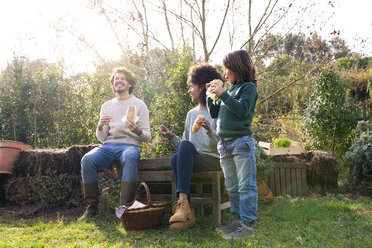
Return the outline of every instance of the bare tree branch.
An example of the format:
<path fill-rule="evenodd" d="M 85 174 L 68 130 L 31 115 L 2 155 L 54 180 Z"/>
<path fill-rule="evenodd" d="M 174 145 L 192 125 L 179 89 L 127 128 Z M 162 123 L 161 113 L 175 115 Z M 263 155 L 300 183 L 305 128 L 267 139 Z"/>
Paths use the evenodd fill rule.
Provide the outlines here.
<path fill-rule="evenodd" d="M 149 50 L 149 46 L 148 31 L 148 24 L 147 19 L 146 8 L 144 4 L 144 1 L 142 0 L 142 4 L 144 9 L 144 17 L 138 8 L 134 0 L 132 0 L 132 3 L 135 8 L 137 12 L 138 17 L 142 28 L 142 31 L 143 39 L 146 50 L 147 51 Z"/>
<path fill-rule="evenodd" d="M 78 35 L 76 34 L 68 28 L 66 27 L 63 28 L 67 31 L 74 37 L 85 44 L 87 48 L 88 48 L 95 53 L 97 57 L 98 57 L 100 61 L 104 61 L 104 59 L 100 54 L 93 46 L 94 45 L 89 44 L 86 39 L 85 36 L 81 35 Z"/>
<path fill-rule="evenodd" d="M 259 39 L 255 46 L 253 51 L 255 51 L 258 46 L 258 45 L 262 39 L 266 34 L 270 32 L 271 29 L 275 26 L 285 17 L 292 5 L 295 0 L 288 6 L 288 7 L 284 13 L 279 17 L 277 21 L 272 24 L 265 32 Z M 300 17 L 295 23 L 289 30 L 292 30 L 297 24 L 300 19 Z M 307 7 L 306 7 L 301 16 L 301 18 L 306 11 Z M 290 33 L 287 30 L 286 34 Z"/>
<path fill-rule="evenodd" d="M 262 60 L 262 58 L 266 55 L 268 51 L 286 36 L 289 34 L 289 33 L 298 23 L 299 22 L 306 11 L 309 5 L 309 3 L 304 10 L 301 16 L 295 21 L 294 25 L 288 29 L 286 33 L 279 38 L 281 39 L 279 39 L 268 47 L 265 51 L 259 58 L 259 59 L 256 60 L 256 63 Z M 262 36 L 259 41 L 264 37 Z M 307 2 L 310 3 L 310 2 L 311 1 Z"/>
<path fill-rule="evenodd" d="M 99 7 L 101 8 L 101 12 L 106 18 L 106 19 L 108 22 L 112 31 L 114 34 L 117 40 L 117 44 L 120 48 L 123 54 L 125 53 L 125 51 L 124 47 L 121 43 L 120 39 L 113 25 L 111 20 L 107 14 L 104 8 L 103 7 Z"/>
<path fill-rule="evenodd" d="M 266 7 L 264 12 L 261 17 L 252 34 L 249 34 L 249 38 L 240 48 L 242 49 L 246 44 L 251 42 L 253 39 L 256 33 L 261 29 L 262 25 L 264 25 L 269 16 L 271 16 L 272 13 L 274 8 L 278 2 L 280 0 L 276 0 L 276 1 L 272 7 L 269 14 L 267 14 L 268 9 L 269 9 L 271 4 L 271 0 L 270 0 Z M 251 14 L 249 12 L 249 23 L 251 19 Z M 251 8 L 251 2 L 250 0 L 249 5 L 250 3 L 249 8 Z"/>
<path fill-rule="evenodd" d="M 228 0 L 228 1 L 225 11 L 222 23 L 221 23 L 219 31 L 214 43 L 214 44 L 211 49 L 208 53 L 208 58 L 207 62 L 208 61 L 210 56 L 214 50 L 218 41 L 219 41 L 221 33 L 222 33 L 222 30 L 224 26 L 227 15 L 230 5 L 230 0 Z"/>
<path fill-rule="evenodd" d="M 109 7 L 113 12 L 112 14 L 114 15 L 120 20 L 140 38 L 145 45 L 146 43 L 146 39 L 145 35 L 138 32 L 136 28 L 127 21 L 128 18 L 132 18 L 129 16 L 123 16 L 119 15 L 122 14 L 122 15 L 124 14 L 115 9 L 111 7 Z M 154 34 L 149 28 L 147 24 L 144 24 L 148 31 L 148 38 L 150 38 L 156 42 L 163 47 L 163 48 L 168 49 L 160 40 L 158 40 Z"/>
<path fill-rule="evenodd" d="M 235 26 L 235 17 L 234 19 L 235 15 L 234 13 L 235 0 L 233 0 L 232 3 L 231 10 L 232 8 L 231 17 L 231 21 L 232 19 L 231 24 L 231 31 L 230 29 L 230 25 L 227 25 L 228 29 L 229 36 L 227 37 L 229 37 L 229 41 L 230 49 L 234 48 L 233 47 L 235 36 L 236 27 Z"/>
<path fill-rule="evenodd" d="M 171 42 L 172 50 L 174 50 L 174 43 L 172 34 L 169 23 L 167 11 L 167 7 L 165 1 L 166 0 L 161 0 L 161 2 L 163 9 L 165 21 L 167 29 Z M 182 35 L 183 37 L 183 29 L 181 25 Z M 181 16 L 182 14 L 182 5 L 181 7 Z"/>

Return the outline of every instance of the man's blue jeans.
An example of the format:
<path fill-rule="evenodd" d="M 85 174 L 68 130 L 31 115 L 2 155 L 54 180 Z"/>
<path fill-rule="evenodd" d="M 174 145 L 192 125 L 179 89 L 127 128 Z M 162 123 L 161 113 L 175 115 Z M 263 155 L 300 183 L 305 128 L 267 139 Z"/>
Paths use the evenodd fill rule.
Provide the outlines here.
<path fill-rule="evenodd" d="M 211 171 L 216 171 L 221 170 L 219 163 L 219 159 L 215 157 L 204 154 L 198 153 L 195 147 L 191 142 L 187 140 L 183 140 L 178 146 L 177 152 L 171 156 L 170 163 L 172 167 L 173 174 L 176 181 L 177 187 L 177 193 L 187 193 L 189 202 L 190 202 L 190 184 L 192 172 Z"/>
<path fill-rule="evenodd" d="M 256 180 L 256 161 L 254 153 L 255 147 L 253 136 L 243 136 L 230 141 L 226 141 L 220 140 L 218 144 L 218 150 L 220 154 L 220 162 L 225 178 L 225 186 L 228 192 L 231 205 L 230 210 L 234 219 L 241 220 L 243 224 L 248 226 L 253 227 L 257 218 L 257 202 L 258 196 Z"/>
<path fill-rule="evenodd" d="M 136 182 L 137 178 L 137 171 L 138 161 L 140 157 L 140 151 L 135 145 L 118 143 L 104 143 L 99 147 L 95 148 L 83 156 L 81 163 L 81 168 L 82 180 L 84 184 L 94 183 L 98 181 L 98 171 L 109 168 L 116 163 L 119 162 L 121 163 L 123 170 L 122 174 L 121 181 L 132 182 Z"/>

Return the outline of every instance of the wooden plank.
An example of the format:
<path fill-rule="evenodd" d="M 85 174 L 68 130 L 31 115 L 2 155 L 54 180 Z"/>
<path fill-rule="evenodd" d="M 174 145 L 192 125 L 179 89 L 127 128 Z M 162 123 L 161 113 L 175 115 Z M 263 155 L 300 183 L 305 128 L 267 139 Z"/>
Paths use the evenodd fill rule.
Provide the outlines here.
<path fill-rule="evenodd" d="M 155 181 L 153 182 L 160 181 L 172 181 L 173 179 L 173 175 L 172 171 L 155 171 L 157 172 L 151 171 L 138 171 L 138 174 L 137 181 L 146 181 L 144 182 L 150 181 L 148 182 Z"/>
<path fill-rule="evenodd" d="M 193 181 L 194 180 L 211 179 L 215 177 L 217 174 L 219 177 L 223 177 L 223 172 L 221 171 L 210 171 L 206 172 L 202 172 L 194 173 L 193 172 L 191 180 Z"/>
<path fill-rule="evenodd" d="M 303 196 L 303 189 L 302 184 L 301 173 L 301 169 L 296 169 L 296 182 L 298 194 L 298 196 Z"/>
<path fill-rule="evenodd" d="M 273 162 L 273 167 L 276 168 L 306 168 L 306 164 L 304 163 L 298 163 L 286 162 L 288 163 L 282 162 L 275 162 L 274 164 Z"/>
<path fill-rule="evenodd" d="M 172 180 L 172 202 L 176 202 L 177 198 L 177 188 L 176 181 L 174 180 Z M 174 179 L 173 176 L 172 178 Z"/>
<path fill-rule="evenodd" d="M 203 197 L 203 182 L 201 181 L 197 181 L 196 184 L 196 195 L 200 197 Z M 199 214 L 202 216 L 204 216 L 204 205 L 206 204 L 201 203 L 203 204 L 199 204 L 199 206 L 197 206 L 199 211 Z"/>
<path fill-rule="evenodd" d="M 308 194 L 308 190 L 306 176 L 306 169 L 301 169 L 301 179 L 303 191 L 304 195 L 307 195 Z"/>
<path fill-rule="evenodd" d="M 212 186 L 213 204 L 213 213 L 214 223 L 216 224 L 220 224 L 221 222 L 221 213 L 220 209 L 221 201 L 220 182 L 220 175 L 216 173 L 214 177 L 212 179 Z"/>
<path fill-rule="evenodd" d="M 165 201 L 170 202 L 171 200 L 171 195 L 167 194 L 151 194 L 151 201 Z M 147 203 L 147 199 L 146 196 L 140 196 L 138 200 L 143 203 Z"/>
<path fill-rule="evenodd" d="M 170 162 L 169 158 L 158 158 L 154 159 L 143 159 L 139 160 L 138 167 L 139 170 L 153 169 L 164 168 L 170 168 Z"/>
<path fill-rule="evenodd" d="M 297 154 L 295 155 L 301 154 L 302 151 L 301 144 L 293 142 L 293 144 L 289 147 L 277 147 L 271 146 L 268 152 L 268 155 L 274 156 L 275 155 L 292 155 Z M 264 151 L 266 151 L 265 149 Z"/>
<path fill-rule="evenodd" d="M 195 206 L 196 205 L 205 204 L 209 204 L 213 205 L 214 201 L 213 198 L 199 197 L 192 197 L 191 204 Z"/>
<path fill-rule="evenodd" d="M 270 174 L 269 181 L 269 187 L 272 192 L 274 195 L 274 196 L 276 195 L 275 192 L 275 175 L 274 171 Z"/>
<path fill-rule="evenodd" d="M 297 184 L 296 175 L 296 170 L 299 170 L 296 168 L 292 168 L 291 171 L 291 188 L 292 194 L 290 195 L 295 197 L 298 196 Z"/>
<path fill-rule="evenodd" d="M 285 168 L 279 168 L 280 172 L 280 195 L 285 195 L 286 193 L 286 183 Z"/>
<path fill-rule="evenodd" d="M 230 201 L 226 202 L 225 202 L 220 205 L 220 210 L 224 210 L 225 209 L 230 208 L 231 204 L 230 205 Z"/>
<path fill-rule="evenodd" d="M 277 196 L 281 195 L 280 188 L 280 182 L 281 184 L 280 177 L 280 168 L 274 168 L 275 172 L 275 196 Z"/>
<path fill-rule="evenodd" d="M 286 187 L 285 194 L 288 195 L 292 195 L 291 186 L 292 185 L 291 178 L 290 174 L 291 170 L 290 168 L 285 168 L 284 171 L 285 169 L 285 173 Z"/>

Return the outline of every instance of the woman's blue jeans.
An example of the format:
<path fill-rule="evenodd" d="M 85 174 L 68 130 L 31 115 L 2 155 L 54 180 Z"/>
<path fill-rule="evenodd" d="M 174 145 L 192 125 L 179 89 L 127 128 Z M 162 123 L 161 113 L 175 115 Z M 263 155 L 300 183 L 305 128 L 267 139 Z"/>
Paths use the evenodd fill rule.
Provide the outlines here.
<path fill-rule="evenodd" d="M 190 202 L 190 184 L 192 172 L 211 171 L 216 171 L 221 170 L 219 163 L 219 159 L 215 157 L 204 154 L 198 153 L 195 147 L 191 142 L 187 140 L 182 140 L 178 146 L 177 152 L 171 156 L 170 163 L 172 167 L 173 174 L 176 181 L 177 187 L 177 193 L 187 193 L 189 202 Z"/>
<path fill-rule="evenodd" d="M 118 143 L 104 143 L 99 147 L 95 148 L 83 156 L 81 163 L 81 168 L 82 180 L 84 184 L 94 183 L 98 181 L 98 172 L 103 170 L 109 168 L 116 163 L 119 162 L 121 163 L 123 169 L 122 174 L 121 181 L 132 182 L 137 182 L 137 171 L 138 161 L 140 157 L 140 151 L 135 145 Z"/>
<path fill-rule="evenodd" d="M 256 161 L 254 153 L 255 147 L 253 136 L 243 136 L 230 141 L 226 141 L 220 140 L 218 144 L 218 150 L 220 154 L 220 162 L 225 178 L 225 186 L 228 192 L 231 205 L 230 210 L 234 219 L 240 220 L 245 225 L 253 227 L 257 218 L 257 202 L 258 196 L 256 180 Z"/>

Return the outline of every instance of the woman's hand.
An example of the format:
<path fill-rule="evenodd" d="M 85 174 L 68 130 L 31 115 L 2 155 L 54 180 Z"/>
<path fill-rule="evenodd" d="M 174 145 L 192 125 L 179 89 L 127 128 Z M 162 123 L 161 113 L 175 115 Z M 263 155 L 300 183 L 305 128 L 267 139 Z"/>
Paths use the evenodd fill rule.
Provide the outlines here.
<path fill-rule="evenodd" d="M 172 139 L 174 137 L 174 133 L 172 132 L 166 127 L 162 125 L 159 128 L 159 133 L 164 137 L 169 138 L 167 139 Z"/>
<path fill-rule="evenodd" d="M 102 116 L 99 121 L 98 126 L 98 130 L 101 131 L 103 130 L 103 126 L 106 125 L 108 125 L 110 122 L 112 118 L 111 116 Z"/>
<path fill-rule="evenodd" d="M 134 121 L 130 120 L 126 120 L 125 123 L 128 128 L 133 132 L 138 135 L 141 135 L 142 134 L 142 130 Z"/>
<path fill-rule="evenodd" d="M 207 119 L 203 118 L 201 118 L 196 122 L 200 123 L 202 127 L 206 129 L 208 135 L 212 132 L 212 128 L 210 123 Z"/>

